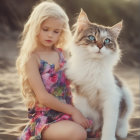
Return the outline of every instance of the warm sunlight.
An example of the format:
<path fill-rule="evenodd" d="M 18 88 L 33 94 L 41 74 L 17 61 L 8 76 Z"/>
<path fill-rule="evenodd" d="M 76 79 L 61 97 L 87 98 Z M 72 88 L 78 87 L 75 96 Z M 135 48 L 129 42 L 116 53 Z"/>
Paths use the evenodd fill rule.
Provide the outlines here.
<path fill-rule="evenodd" d="M 75 140 L 79 139 L 86 140 L 98 140 L 104 135 L 104 140 L 140 140 L 140 0 L 47 0 L 57 2 L 54 9 L 48 4 L 39 8 L 31 15 L 32 12 L 39 3 L 46 0 L 0 0 L 0 140 L 27 140 L 31 139 L 42 140 L 48 139 L 55 140 Z M 129 121 L 127 120 L 128 111 L 131 111 L 131 101 L 130 96 L 126 93 L 130 93 L 123 87 L 128 87 L 132 94 L 134 105 L 134 109 Z M 55 133 L 59 134 L 54 136 L 54 128 L 49 133 L 51 137 L 50 139 L 47 134 L 49 125 L 56 124 Z M 127 132 L 127 127 L 128 121 L 130 125 L 126 139 L 117 138 L 126 136 Z M 58 122 L 62 120 L 62 126 L 57 127 Z M 94 130 L 97 133 L 90 133 Z M 59 9 L 56 5 L 60 5 Z"/>

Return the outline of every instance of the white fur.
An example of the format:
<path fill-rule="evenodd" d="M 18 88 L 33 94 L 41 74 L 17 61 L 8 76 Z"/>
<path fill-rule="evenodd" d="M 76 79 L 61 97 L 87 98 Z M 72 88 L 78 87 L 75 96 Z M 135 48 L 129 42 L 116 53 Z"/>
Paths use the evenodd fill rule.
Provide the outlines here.
<path fill-rule="evenodd" d="M 89 105 L 87 99 L 83 97 L 76 94 L 77 93 L 74 94 L 73 92 L 73 102 L 76 108 L 78 108 L 82 113 L 85 117 L 93 120 L 94 128 L 94 130 L 92 131 L 94 131 L 100 128 L 101 127 L 101 123 L 99 123 L 100 119 L 98 118 L 100 118 L 99 113 L 95 110 L 92 109 Z"/>
<path fill-rule="evenodd" d="M 81 90 L 84 94 L 84 96 L 79 96 L 77 92 L 72 93 L 73 95 L 73 100 L 74 104 L 83 114 L 86 117 L 93 119 L 94 123 L 93 127 L 94 127 L 93 131 L 96 131 L 102 124 L 101 122 L 103 122 L 102 130 L 102 136 L 101 140 L 116 140 L 115 136 L 116 130 L 117 128 L 117 132 L 118 136 L 122 137 L 126 137 L 128 129 L 128 120 L 131 110 L 131 99 L 128 91 L 123 91 L 124 89 L 121 90 L 116 84 L 115 82 L 116 82 L 113 75 L 113 67 L 118 61 L 120 57 L 119 54 L 119 49 L 118 49 L 114 52 L 107 48 L 103 47 L 100 51 L 100 53 L 98 53 L 99 51 L 98 47 L 94 46 L 85 46 L 87 47 L 80 46 L 76 46 L 76 44 L 71 44 L 70 49 L 72 55 L 68 61 L 66 67 L 67 67 L 66 74 L 67 75 L 69 79 L 71 79 L 74 84 L 79 85 Z M 119 111 L 119 107 L 120 101 L 123 96 L 125 98 L 127 102 L 128 110 L 124 118 L 118 119 Z M 98 91 L 99 93 L 99 100 L 98 105 L 100 110 L 102 110 L 102 116 L 96 108 L 90 106 L 89 103 L 89 99 L 92 99 L 92 103 L 97 102 L 96 98 Z M 117 124 L 118 121 L 118 126 Z"/>
<path fill-rule="evenodd" d="M 108 36 L 108 33 L 105 31 L 101 31 L 100 34 L 101 37 L 104 38 Z"/>

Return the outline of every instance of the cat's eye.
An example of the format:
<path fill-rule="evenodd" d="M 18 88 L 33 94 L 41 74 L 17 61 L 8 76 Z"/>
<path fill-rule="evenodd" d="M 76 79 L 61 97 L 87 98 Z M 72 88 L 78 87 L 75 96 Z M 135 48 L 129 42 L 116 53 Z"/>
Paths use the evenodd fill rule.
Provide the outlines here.
<path fill-rule="evenodd" d="M 90 41 L 95 41 L 96 40 L 94 36 L 93 35 L 89 35 L 88 38 Z"/>
<path fill-rule="evenodd" d="M 108 38 L 107 37 L 104 41 L 105 44 L 109 44 L 110 43 L 110 39 Z"/>

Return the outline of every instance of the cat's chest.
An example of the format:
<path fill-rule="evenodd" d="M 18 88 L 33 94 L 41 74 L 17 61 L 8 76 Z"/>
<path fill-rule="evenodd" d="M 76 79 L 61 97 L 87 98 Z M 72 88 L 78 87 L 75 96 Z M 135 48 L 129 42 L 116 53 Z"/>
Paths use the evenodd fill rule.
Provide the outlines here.
<path fill-rule="evenodd" d="M 93 89 L 97 90 L 101 90 L 110 89 L 110 88 L 114 83 L 113 73 L 112 72 L 110 68 L 102 62 L 98 61 L 99 62 L 92 60 L 88 60 L 90 59 L 79 57 L 83 59 L 76 58 L 74 55 L 69 61 L 68 65 L 68 69 L 66 73 L 67 73 L 68 78 L 71 79 L 72 82 L 77 85 L 77 84 L 81 86 L 84 90 L 85 91 L 89 91 L 93 92 Z"/>
<path fill-rule="evenodd" d="M 79 80 L 79 82 L 82 81 L 80 82 L 84 81 L 91 82 L 93 83 L 94 81 L 97 85 L 98 82 L 101 83 L 105 81 L 105 79 L 106 79 L 110 78 L 111 74 L 111 72 L 110 72 L 104 67 L 99 64 L 95 64 L 94 62 L 90 62 L 86 61 L 88 62 L 79 62 L 78 64 L 78 62 L 70 68 L 70 71 L 73 72 L 73 75 L 70 77 L 74 79 L 72 80 Z"/>

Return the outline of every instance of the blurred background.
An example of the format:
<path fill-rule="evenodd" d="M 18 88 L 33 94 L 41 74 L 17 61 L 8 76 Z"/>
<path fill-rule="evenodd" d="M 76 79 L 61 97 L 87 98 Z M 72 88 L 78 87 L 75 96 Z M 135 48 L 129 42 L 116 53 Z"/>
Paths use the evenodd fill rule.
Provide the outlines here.
<path fill-rule="evenodd" d="M 70 27 L 76 20 L 76 18 L 82 7 L 85 10 L 91 21 L 100 24 L 111 26 L 122 20 L 124 21 L 124 26 L 122 31 L 120 37 L 119 41 L 121 45 L 120 46 L 123 51 L 123 55 L 122 62 L 123 62 L 128 65 L 135 66 L 140 66 L 140 0 L 54 0 L 55 2 L 59 4 L 64 8 L 70 19 Z M 34 5 L 40 2 L 40 0 L 0 0 L 0 39 L 1 41 L 6 38 L 10 37 L 16 39 L 23 28 L 23 26 L 32 10 L 33 5 Z"/>
<path fill-rule="evenodd" d="M 108 26 L 112 26 L 122 20 L 123 20 L 123 29 L 118 39 L 121 49 L 123 53 L 121 61 L 116 69 L 116 73 L 124 79 L 127 83 L 132 91 L 134 99 L 135 105 L 135 110 L 130 120 L 131 128 L 129 131 L 128 138 L 124 140 L 140 140 L 140 77 L 140 0 L 53 0 L 57 3 L 64 8 L 70 19 L 70 28 L 74 24 L 79 13 L 82 7 L 88 16 L 90 21 L 100 24 Z M 33 6 L 40 2 L 40 0 L 0 0 L 0 140 L 16 140 L 27 123 L 29 121 L 27 117 L 27 110 L 20 95 L 19 85 L 17 72 L 15 66 L 15 61 L 17 57 L 19 50 L 17 43 L 19 39 L 19 36 L 27 19 L 31 12 Z"/>

